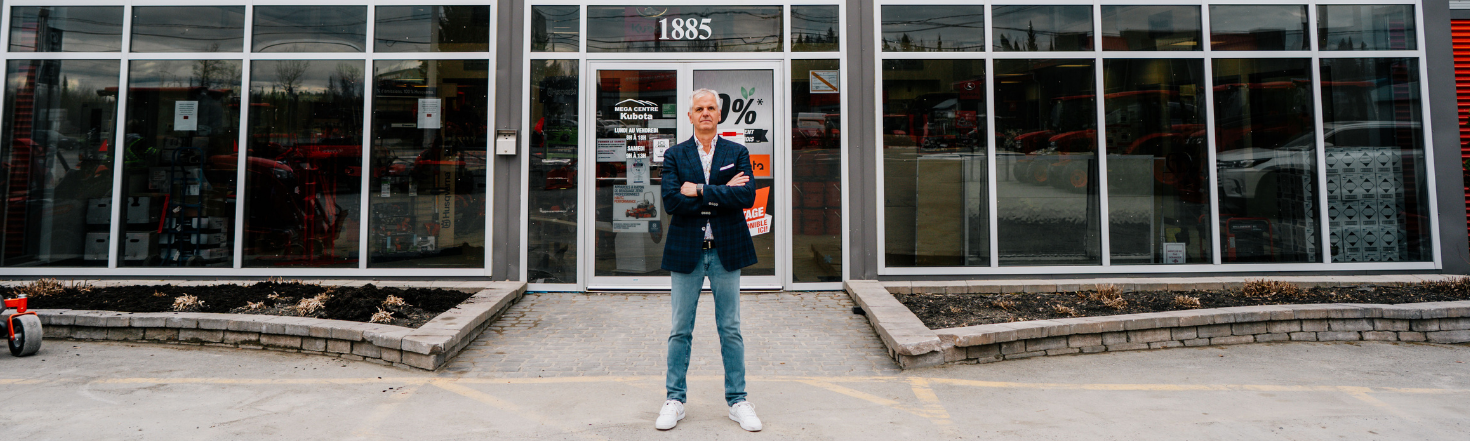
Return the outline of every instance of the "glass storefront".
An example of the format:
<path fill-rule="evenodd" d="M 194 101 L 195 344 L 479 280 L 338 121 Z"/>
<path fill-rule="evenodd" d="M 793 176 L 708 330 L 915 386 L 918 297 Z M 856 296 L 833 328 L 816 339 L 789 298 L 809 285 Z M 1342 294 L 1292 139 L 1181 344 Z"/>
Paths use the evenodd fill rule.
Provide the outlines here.
<path fill-rule="evenodd" d="M 0 266 L 99 266 L 145 268 L 198 267 L 249 274 L 282 275 L 248 270 L 297 270 L 306 274 L 369 268 L 472 269 L 467 275 L 485 273 L 491 21 L 489 5 L 299 6 L 216 2 L 184 6 L 73 6 L 19 5 L 9 8 L 6 98 L 0 155 L 6 159 L 10 197 L 0 241 Z M 26 57 L 27 53 L 87 53 L 58 59 Z M 449 52 L 453 59 L 414 60 L 432 52 Z M 368 46 L 369 20 L 377 24 L 372 48 Z"/>
<path fill-rule="evenodd" d="M 174 6 L 106 0 L 82 6 L 18 0 L 6 4 L 4 104 L 0 106 L 0 153 L 8 196 L 0 231 L 0 267 L 84 268 L 166 275 L 190 266 L 202 274 L 484 275 L 493 270 L 553 289 L 659 288 L 659 261 L 670 217 L 660 209 L 661 152 L 692 134 L 684 115 L 691 90 L 707 86 L 721 93 L 721 136 L 749 147 L 759 204 L 745 212 L 760 262 L 744 271 L 749 286 L 788 288 L 843 281 L 861 273 L 887 277 L 1070 273 L 1294 271 L 1440 268 L 1436 215 L 1446 206 L 1432 180 L 1424 10 L 1419 1 L 1329 2 L 939 2 L 810 0 L 727 5 L 530 1 L 513 8 L 474 2 L 298 5 L 216 1 Z M 492 154 L 492 130 L 515 129 L 515 154 Z M 494 57 L 517 31 L 520 52 Z"/>
<path fill-rule="evenodd" d="M 1272 263 L 1433 262 L 1429 171 L 1423 125 L 1419 57 L 1385 57 L 1377 52 L 1419 50 L 1415 4 L 1265 4 L 1143 5 L 920 5 L 879 1 L 878 59 L 880 132 L 881 274 L 901 275 L 1006 273 L 1040 267 L 1068 272 L 1148 271 L 1170 265 L 1192 265 L 1195 271 L 1248 270 L 1228 265 Z M 963 44 L 964 39 L 989 26 L 989 46 Z"/>

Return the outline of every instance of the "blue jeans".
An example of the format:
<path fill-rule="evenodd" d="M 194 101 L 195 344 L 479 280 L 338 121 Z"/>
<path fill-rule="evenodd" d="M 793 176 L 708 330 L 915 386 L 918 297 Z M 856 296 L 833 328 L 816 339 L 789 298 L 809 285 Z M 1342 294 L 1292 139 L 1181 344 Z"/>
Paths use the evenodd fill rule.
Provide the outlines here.
<path fill-rule="evenodd" d="M 686 378 L 691 350 L 692 334 L 695 322 L 697 305 L 704 279 L 708 276 L 715 301 L 715 312 L 725 376 L 725 397 L 729 406 L 746 400 L 744 349 L 740 328 L 739 297 L 740 270 L 726 271 L 722 265 L 715 249 L 704 250 L 701 261 L 691 273 L 672 272 L 672 327 L 668 342 L 666 385 L 668 399 L 686 402 Z"/>

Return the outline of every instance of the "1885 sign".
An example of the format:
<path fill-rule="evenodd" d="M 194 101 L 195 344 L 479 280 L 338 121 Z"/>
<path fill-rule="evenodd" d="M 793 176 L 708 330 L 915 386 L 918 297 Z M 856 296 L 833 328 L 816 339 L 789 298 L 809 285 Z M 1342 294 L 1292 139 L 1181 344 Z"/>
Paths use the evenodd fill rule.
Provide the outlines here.
<path fill-rule="evenodd" d="M 782 41 L 782 7 L 778 6 L 588 6 L 587 45 L 590 52 L 739 52 L 780 51 Z"/>

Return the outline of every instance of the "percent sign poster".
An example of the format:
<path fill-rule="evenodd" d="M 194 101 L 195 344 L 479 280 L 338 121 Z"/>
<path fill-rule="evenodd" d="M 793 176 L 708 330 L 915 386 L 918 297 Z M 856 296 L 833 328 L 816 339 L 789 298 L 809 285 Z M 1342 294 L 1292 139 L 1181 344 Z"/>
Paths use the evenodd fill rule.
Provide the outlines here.
<path fill-rule="evenodd" d="M 722 119 L 718 130 L 722 137 L 745 145 L 752 157 L 752 162 L 762 162 L 769 164 L 778 139 L 774 130 L 777 103 L 773 98 L 775 90 L 772 70 L 694 70 L 693 89 L 706 88 L 714 90 L 720 94 Z M 757 177 L 770 177 L 770 170 L 756 172 Z"/>

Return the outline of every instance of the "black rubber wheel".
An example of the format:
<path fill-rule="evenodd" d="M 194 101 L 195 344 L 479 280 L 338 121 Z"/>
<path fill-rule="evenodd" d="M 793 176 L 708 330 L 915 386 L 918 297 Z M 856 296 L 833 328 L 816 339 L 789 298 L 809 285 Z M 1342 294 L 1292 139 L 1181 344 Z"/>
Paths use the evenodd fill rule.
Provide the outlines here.
<path fill-rule="evenodd" d="M 41 348 L 43 337 L 43 332 L 41 323 L 37 315 L 28 315 L 13 316 L 9 321 L 10 325 L 14 327 L 13 337 L 9 341 L 9 349 L 13 356 L 21 357 L 35 354 Z"/>

